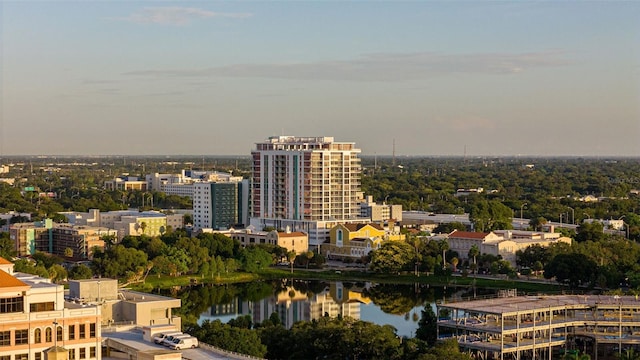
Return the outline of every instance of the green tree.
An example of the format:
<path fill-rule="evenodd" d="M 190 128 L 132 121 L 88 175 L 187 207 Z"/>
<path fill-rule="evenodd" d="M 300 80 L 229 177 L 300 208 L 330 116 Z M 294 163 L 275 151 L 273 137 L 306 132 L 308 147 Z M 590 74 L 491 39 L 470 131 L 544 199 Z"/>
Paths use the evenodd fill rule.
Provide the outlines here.
<path fill-rule="evenodd" d="M 273 259 L 272 255 L 263 249 L 259 247 L 255 246 L 249 246 L 241 251 L 240 256 L 240 261 L 244 270 L 248 272 L 254 273 L 264 269 L 268 267 L 273 264 Z"/>
<path fill-rule="evenodd" d="M 92 278 L 93 274 L 91 270 L 87 265 L 81 264 L 80 265 L 76 265 L 71 268 L 68 275 L 69 279 L 78 280 L 84 279 L 88 279 Z"/>
<path fill-rule="evenodd" d="M 570 253 L 568 254 L 559 254 L 553 258 L 550 263 L 544 267 L 544 277 L 548 279 L 555 277 L 558 282 L 567 282 L 572 288 L 576 288 L 581 284 L 587 284 L 593 281 L 597 271 L 597 264 L 591 260 L 585 258 L 581 254 L 575 253 Z"/>
<path fill-rule="evenodd" d="M 403 241 L 388 241 L 383 243 L 381 247 L 371 252 L 371 261 L 369 266 L 372 271 L 386 273 L 397 273 L 402 271 L 411 270 L 412 267 L 415 261 L 416 255 L 414 248 L 409 244 Z"/>
<path fill-rule="evenodd" d="M 9 238 L 9 232 L 0 232 L 0 257 L 10 261 L 17 255 L 15 248 L 14 242 Z"/>
<path fill-rule="evenodd" d="M 418 328 L 416 331 L 416 338 L 424 341 L 430 346 L 434 346 L 436 342 L 437 338 L 437 317 L 431 305 L 427 305 L 421 312 L 421 318 L 418 323 Z"/>

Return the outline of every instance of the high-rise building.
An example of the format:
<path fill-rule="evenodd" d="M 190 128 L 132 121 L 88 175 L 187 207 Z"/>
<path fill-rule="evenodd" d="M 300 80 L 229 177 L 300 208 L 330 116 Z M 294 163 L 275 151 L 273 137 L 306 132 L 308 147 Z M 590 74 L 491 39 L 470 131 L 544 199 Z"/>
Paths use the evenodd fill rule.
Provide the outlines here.
<path fill-rule="evenodd" d="M 295 231 L 308 232 L 310 245 L 318 245 L 328 239 L 328 230 L 338 222 L 357 221 L 360 215 L 359 201 L 361 190 L 361 164 L 359 156 L 360 152 L 352 142 L 335 142 L 333 137 L 309 137 L 275 136 L 256 144 L 256 148 L 252 151 L 251 224 L 258 228 L 270 226 L 280 229 L 290 228 Z"/>
<path fill-rule="evenodd" d="M 195 230 L 209 229 L 222 230 L 241 224 L 245 226 L 248 224 L 249 181 L 240 179 L 230 181 L 202 182 L 193 184 L 193 224 Z"/>

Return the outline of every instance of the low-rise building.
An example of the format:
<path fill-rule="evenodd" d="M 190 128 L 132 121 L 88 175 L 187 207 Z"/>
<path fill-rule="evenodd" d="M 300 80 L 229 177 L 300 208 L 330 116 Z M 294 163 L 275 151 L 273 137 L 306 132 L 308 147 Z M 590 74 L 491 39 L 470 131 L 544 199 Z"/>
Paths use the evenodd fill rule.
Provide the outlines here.
<path fill-rule="evenodd" d="M 243 247 L 261 244 L 268 244 L 280 246 L 284 248 L 288 251 L 293 251 L 297 254 L 303 253 L 309 250 L 308 234 L 301 232 L 293 232 L 288 229 L 284 231 L 278 231 L 274 230 L 270 231 L 257 231 L 251 227 L 243 229 L 232 229 L 221 231 L 207 229 L 201 230 L 204 232 L 224 234 L 232 239 L 239 241 Z"/>
<path fill-rule="evenodd" d="M 147 191 L 147 185 L 146 181 L 142 181 L 135 177 L 119 177 L 112 180 L 108 180 L 104 182 L 104 188 L 109 191 L 119 190 L 124 191 L 134 190 L 143 191 Z"/>
<path fill-rule="evenodd" d="M 63 359 L 101 359 L 101 316 L 100 307 L 93 305 L 82 305 L 64 300 L 64 286 L 54 284 L 48 279 L 29 274 L 17 273 L 13 272 L 13 264 L 5 259 L 0 258 L 0 359 L 26 360 L 30 359 L 39 360 L 52 358 Z"/>
<path fill-rule="evenodd" d="M 385 230 L 381 225 L 373 223 L 367 224 L 338 224 L 331 229 L 330 234 L 330 243 L 321 246 L 321 252 L 329 258 L 346 259 L 358 259 L 366 255 L 371 251 L 379 248 L 383 241 L 387 240 Z"/>
<path fill-rule="evenodd" d="M 472 232 L 455 230 L 447 236 L 447 241 L 450 250 L 457 252 L 460 259 L 467 259 L 469 251 L 473 245 L 477 246 L 481 254 L 490 254 L 496 256 L 500 256 L 505 260 L 510 262 L 512 266 L 516 267 L 516 251 L 523 250 L 532 245 L 539 245 L 545 247 L 551 244 L 561 242 L 571 244 L 571 238 L 565 237 L 558 233 L 529 231 L 511 230 L 496 230 L 488 233 L 478 232 Z"/>
<path fill-rule="evenodd" d="M 184 227 L 184 216 L 181 214 L 166 214 L 156 211 L 148 211 L 140 212 L 136 210 L 121 210 L 117 211 L 101 212 L 97 209 L 91 209 L 87 212 L 63 212 L 59 213 L 66 217 L 70 224 L 79 225 L 85 225 L 101 227 L 113 230 L 119 240 L 128 235 L 137 236 L 141 235 L 156 236 L 161 235 L 170 228 L 175 229 Z"/>
<path fill-rule="evenodd" d="M 20 223 L 12 224 L 9 228 L 10 239 L 14 242 L 18 256 L 26 256 L 33 255 L 37 251 L 49 253 L 72 260 L 90 260 L 96 248 L 103 249 L 104 245 L 103 236 L 117 236 L 117 231 L 108 228 L 79 225 L 75 225 L 63 223 L 54 223 L 50 218 L 45 220 L 31 223 Z"/>
<path fill-rule="evenodd" d="M 388 221 L 392 219 L 398 222 L 402 221 L 402 205 L 392 205 L 384 203 L 382 204 L 378 204 L 373 200 L 373 196 L 369 195 L 360 203 L 360 216 L 363 218 L 369 219 L 370 221 L 379 223 Z"/>

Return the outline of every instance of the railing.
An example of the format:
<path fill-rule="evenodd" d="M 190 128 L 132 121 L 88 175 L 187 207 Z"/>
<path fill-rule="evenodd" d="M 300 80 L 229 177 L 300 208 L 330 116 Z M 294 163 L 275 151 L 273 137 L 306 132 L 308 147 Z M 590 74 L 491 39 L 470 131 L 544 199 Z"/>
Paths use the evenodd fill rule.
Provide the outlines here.
<path fill-rule="evenodd" d="M 199 348 L 212 352 L 219 355 L 241 360 L 248 359 L 261 360 L 265 360 L 262 358 L 256 357 L 249 355 L 234 352 L 225 350 L 199 341 Z M 184 359 L 191 360 L 183 352 L 182 358 Z"/>

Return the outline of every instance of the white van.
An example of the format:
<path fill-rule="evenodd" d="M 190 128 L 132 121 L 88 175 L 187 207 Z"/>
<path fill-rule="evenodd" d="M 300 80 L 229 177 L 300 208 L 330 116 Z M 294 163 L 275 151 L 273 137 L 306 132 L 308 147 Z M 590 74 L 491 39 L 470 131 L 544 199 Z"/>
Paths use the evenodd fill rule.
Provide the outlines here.
<path fill-rule="evenodd" d="M 170 347 L 168 346 L 170 346 L 175 343 L 177 343 L 182 339 L 191 337 L 191 335 L 187 334 L 180 334 L 174 336 L 168 337 L 163 341 L 162 345 Z"/>
<path fill-rule="evenodd" d="M 166 337 L 176 335 L 182 334 L 182 332 L 162 332 L 164 333 L 159 333 L 154 335 L 153 339 L 154 343 L 159 344 L 160 344 L 164 341 Z"/>
<path fill-rule="evenodd" d="M 189 337 L 187 338 L 179 339 L 179 341 L 170 345 L 170 348 L 174 350 L 178 350 L 185 349 L 194 348 L 198 347 L 198 339 L 195 337 Z"/>
<path fill-rule="evenodd" d="M 181 333 L 170 335 L 164 338 L 164 340 L 160 343 L 165 346 L 169 346 L 172 342 L 173 340 L 179 336 L 183 335 L 182 331 Z"/>

